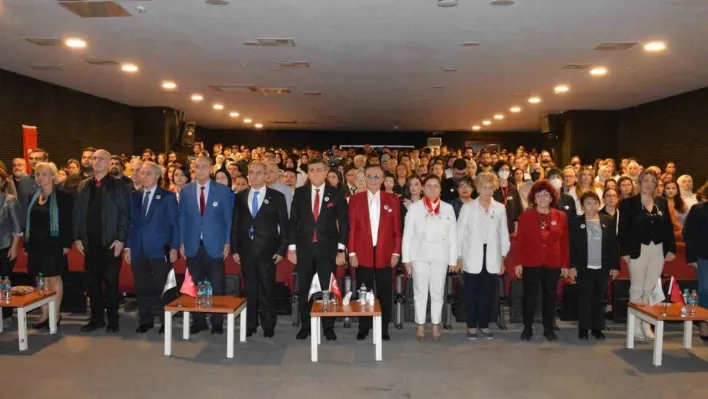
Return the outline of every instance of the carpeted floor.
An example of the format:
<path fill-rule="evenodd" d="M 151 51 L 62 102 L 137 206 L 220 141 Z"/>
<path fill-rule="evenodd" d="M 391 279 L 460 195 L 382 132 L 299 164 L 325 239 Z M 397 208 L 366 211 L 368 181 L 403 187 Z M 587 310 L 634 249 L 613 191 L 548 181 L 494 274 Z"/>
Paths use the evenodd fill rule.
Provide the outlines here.
<path fill-rule="evenodd" d="M 573 324 L 562 322 L 559 342 L 549 343 L 537 334 L 532 342 L 519 342 L 519 325 L 512 325 L 509 331 L 495 331 L 497 339 L 490 341 L 468 341 L 464 336 L 464 324 L 454 324 L 452 331 L 444 331 L 442 342 L 416 341 L 414 324 L 406 324 L 403 330 L 391 329 L 392 341 L 383 343 L 384 362 L 375 362 L 372 340 L 356 341 L 356 323 L 349 330 L 337 325 L 338 341 L 321 343 L 319 364 L 310 363 L 310 341 L 296 341 L 290 317 L 281 318 L 273 340 L 265 340 L 260 331 L 246 343 L 236 343 L 234 360 L 225 358 L 225 336 L 198 334 L 189 341 L 181 341 L 181 319 L 175 319 L 173 357 L 163 356 L 163 338 L 155 329 L 144 335 L 135 335 L 136 322 L 133 314 L 122 314 L 120 334 L 108 335 L 102 330 L 87 335 L 79 332 L 86 316 L 65 317 L 57 336 L 31 332 L 28 352 L 18 352 L 16 324 L 0 336 L 0 398 L 31 398 L 167 398 L 263 398 L 529 398 L 708 398 L 708 347 L 695 335 L 693 351 L 681 349 L 681 325 L 668 326 L 663 365 L 659 369 L 651 365 L 651 344 L 638 343 L 635 351 L 624 349 L 623 324 L 613 328 L 605 342 L 578 342 Z"/>

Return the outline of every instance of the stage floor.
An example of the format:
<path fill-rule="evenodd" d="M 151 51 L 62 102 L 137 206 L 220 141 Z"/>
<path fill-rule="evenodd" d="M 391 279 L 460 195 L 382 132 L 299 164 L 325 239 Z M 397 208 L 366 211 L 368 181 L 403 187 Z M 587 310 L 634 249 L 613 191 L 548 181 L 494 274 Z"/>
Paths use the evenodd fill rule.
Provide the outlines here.
<path fill-rule="evenodd" d="M 163 339 L 155 328 L 145 335 L 137 335 L 135 313 L 121 313 L 121 333 L 108 336 L 103 329 L 91 334 L 79 333 L 86 315 L 65 315 L 57 336 L 30 331 L 28 352 L 18 352 L 16 322 L 0 336 L 0 390 L 3 398 L 166 398 L 247 398 L 252 399 L 311 398 L 629 398 L 708 397 L 708 346 L 695 335 L 693 351 L 687 352 L 681 348 L 681 325 L 669 326 L 665 344 L 663 366 L 658 369 L 651 365 L 652 353 L 650 343 L 638 343 L 635 351 L 624 349 L 624 325 L 612 326 L 606 342 L 578 342 L 574 324 L 560 322 L 559 342 L 548 343 L 538 333 L 531 342 L 520 342 L 520 326 L 511 324 L 509 331 L 494 330 L 497 339 L 490 341 L 467 341 L 463 324 L 455 323 L 452 331 L 443 331 L 443 341 L 419 343 L 415 337 L 415 324 L 407 323 L 402 331 L 391 328 L 392 341 L 383 343 L 383 362 L 375 362 L 371 340 L 356 342 L 356 323 L 349 330 L 337 325 L 338 342 L 323 341 L 319 351 L 319 363 L 310 363 L 310 341 L 295 341 L 296 329 L 291 326 L 291 317 L 281 317 L 273 340 L 264 340 L 261 330 L 246 343 L 235 343 L 235 359 L 226 359 L 225 335 L 213 336 L 203 332 L 186 342 L 181 339 L 181 318 L 175 320 L 173 357 L 167 359 L 163 353 Z"/>

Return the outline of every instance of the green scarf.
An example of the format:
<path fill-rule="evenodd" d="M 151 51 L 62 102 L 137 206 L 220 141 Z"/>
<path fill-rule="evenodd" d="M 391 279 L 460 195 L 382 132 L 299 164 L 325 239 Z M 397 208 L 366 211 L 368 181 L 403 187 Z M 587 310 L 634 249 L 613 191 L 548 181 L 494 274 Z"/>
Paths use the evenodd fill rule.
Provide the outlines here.
<path fill-rule="evenodd" d="M 50 237 L 58 237 L 59 235 L 58 209 L 56 201 L 56 195 L 53 190 L 49 197 L 50 205 Z M 30 216 L 32 207 L 35 203 L 39 197 L 41 193 L 41 188 L 38 188 L 34 194 L 29 204 L 27 213 L 26 218 L 25 239 L 24 239 L 27 244 L 30 240 Z"/>

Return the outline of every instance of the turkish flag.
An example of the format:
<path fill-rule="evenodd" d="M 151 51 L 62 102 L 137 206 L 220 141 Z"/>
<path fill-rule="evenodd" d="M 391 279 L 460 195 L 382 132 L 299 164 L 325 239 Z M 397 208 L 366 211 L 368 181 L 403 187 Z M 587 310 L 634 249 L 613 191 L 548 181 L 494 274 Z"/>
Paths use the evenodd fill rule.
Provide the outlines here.
<path fill-rule="evenodd" d="M 330 281 L 329 286 L 329 290 L 330 292 L 335 294 L 340 301 L 342 300 L 342 294 L 340 288 L 336 279 L 333 273 L 331 273 Z"/>
<path fill-rule="evenodd" d="M 670 300 L 672 303 L 676 303 L 685 304 L 683 297 L 677 282 L 673 276 L 672 276 L 670 281 L 669 288 L 669 296 Z"/>
<path fill-rule="evenodd" d="M 185 279 L 180 290 L 180 293 L 189 296 L 197 298 L 197 289 L 194 283 L 191 275 L 189 271 L 190 270 L 187 270 L 185 275 Z"/>

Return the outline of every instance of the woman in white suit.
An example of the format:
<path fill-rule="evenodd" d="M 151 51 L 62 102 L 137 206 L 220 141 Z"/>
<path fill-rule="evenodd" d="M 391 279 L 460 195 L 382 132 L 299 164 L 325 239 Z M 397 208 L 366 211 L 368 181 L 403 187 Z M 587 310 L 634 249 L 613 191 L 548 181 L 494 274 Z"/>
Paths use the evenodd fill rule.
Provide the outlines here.
<path fill-rule="evenodd" d="M 493 200 L 492 196 L 499 185 L 499 178 L 491 172 L 484 172 L 476 175 L 475 184 L 479 193 L 478 198 L 462 207 L 457 225 L 459 253 L 456 271 L 463 270 L 463 277 L 466 311 L 467 335 L 469 339 L 485 338 L 493 340 L 493 335 L 488 329 L 492 302 L 493 288 L 496 283 L 496 276 L 504 273 L 504 259 L 510 249 L 510 242 L 505 205 Z"/>
<path fill-rule="evenodd" d="M 439 177 L 435 175 L 429 175 L 423 182 L 424 198 L 410 205 L 405 219 L 405 226 L 402 243 L 402 260 L 410 275 L 412 271 L 414 290 L 415 320 L 418 326 L 417 336 L 420 341 L 424 340 L 428 294 L 430 292 L 431 306 L 431 321 L 433 325 L 433 340 L 440 340 L 440 326 L 442 311 L 446 276 L 448 272 L 456 267 L 457 253 L 457 238 L 455 213 L 451 205 L 440 200 L 441 185 Z"/>

